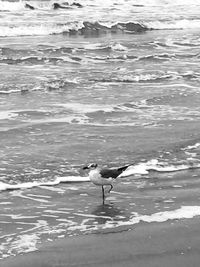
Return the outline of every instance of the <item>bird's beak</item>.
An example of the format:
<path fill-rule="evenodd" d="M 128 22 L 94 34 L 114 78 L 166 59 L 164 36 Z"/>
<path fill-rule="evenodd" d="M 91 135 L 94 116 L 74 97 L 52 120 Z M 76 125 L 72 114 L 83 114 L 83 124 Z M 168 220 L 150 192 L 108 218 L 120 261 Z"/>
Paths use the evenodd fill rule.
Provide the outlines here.
<path fill-rule="evenodd" d="M 84 166 L 82 169 L 85 170 L 90 168 L 88 166 Z"/>

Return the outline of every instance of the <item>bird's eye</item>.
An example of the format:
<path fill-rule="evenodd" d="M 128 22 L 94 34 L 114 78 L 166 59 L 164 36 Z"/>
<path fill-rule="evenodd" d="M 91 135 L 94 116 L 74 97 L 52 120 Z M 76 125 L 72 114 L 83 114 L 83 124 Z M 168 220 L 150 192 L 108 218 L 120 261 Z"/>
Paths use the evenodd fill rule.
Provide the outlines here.
<path fill-rule="evenodd" d="M 96 163 L 92 163 L 90 166 L 90 167 L 95 168 L 97 167 L 97 164 Z"/>

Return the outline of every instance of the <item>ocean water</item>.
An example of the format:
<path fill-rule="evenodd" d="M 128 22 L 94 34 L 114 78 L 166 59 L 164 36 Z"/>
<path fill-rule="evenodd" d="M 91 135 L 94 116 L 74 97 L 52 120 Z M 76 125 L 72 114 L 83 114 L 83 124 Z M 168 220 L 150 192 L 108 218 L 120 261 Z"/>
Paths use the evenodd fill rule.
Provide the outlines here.
<path fill-rule="evenodd" d="M 186 0 L 109 0 L 104 1 L 90 0 L 79 0 L 82 7 L 72 6 L 68 9 L 53 9 L 53 1 L 0 1 L 0 204 L 0 259 L 35 250 L 46 242 L 73 235 L 88 234 L 124 229 L 134 229 L 141 223 L 163 222 L 167 220 L 188 220 L 200 215 L 200 180 L 200 73 L 199 68 L 200 50 L 200 5 L 198 1 Z M 82 170 L 83 165 L 95 161 L 101 166 L 115 167 L 127 164 L 132 164 L 116 182 L 113 193 L 107 195 L 106 204 L 102 206 L 101 189 L 89 183 L 87 173 Z M 34 11 L 24 6 L 26 2 L 34 7 Z M 58 2 L 65 7 L 66 3 Z"/>

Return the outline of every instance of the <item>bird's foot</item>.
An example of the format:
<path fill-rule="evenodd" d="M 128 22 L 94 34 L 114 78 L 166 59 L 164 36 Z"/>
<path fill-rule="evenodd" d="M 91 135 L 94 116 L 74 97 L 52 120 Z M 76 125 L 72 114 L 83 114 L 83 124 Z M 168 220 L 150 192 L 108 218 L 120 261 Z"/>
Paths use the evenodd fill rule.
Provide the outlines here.
<path fill-rule="evenodd" d="M 113 185 L 110 185 L 110 190 L 109 188 L 108 193 L 110 193 L 113 188 Z"/>

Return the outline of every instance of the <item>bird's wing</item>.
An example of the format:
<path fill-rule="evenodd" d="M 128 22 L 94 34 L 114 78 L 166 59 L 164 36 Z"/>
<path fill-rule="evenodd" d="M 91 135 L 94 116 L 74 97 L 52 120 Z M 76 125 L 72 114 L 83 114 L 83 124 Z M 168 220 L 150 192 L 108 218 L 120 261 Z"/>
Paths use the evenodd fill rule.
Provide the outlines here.
<path fill-rule="evenodd" d="M 100 176 L 101 174 L 102 178 L 115 178 L 120 175 L 121 172 L 118 171 L 118 169 L 101 169 L 100 172 Z"/>
<path fill-rule="evenodd" d="M 100 175 L 104 178 L 117 178 L 121 173 L 127 169 L 130 165 L 127 165 L 119 168 L 113 169 L 101 169 L 100 171 Z"/>
<path fill-rule="evenodd" d="M 126 165 L 122 167 L 120 167 L 117 169 L 120 173 L 120 174 L 124 171 L 130 166 L 132 166 L 130 164 L 128 165 Z"/>

